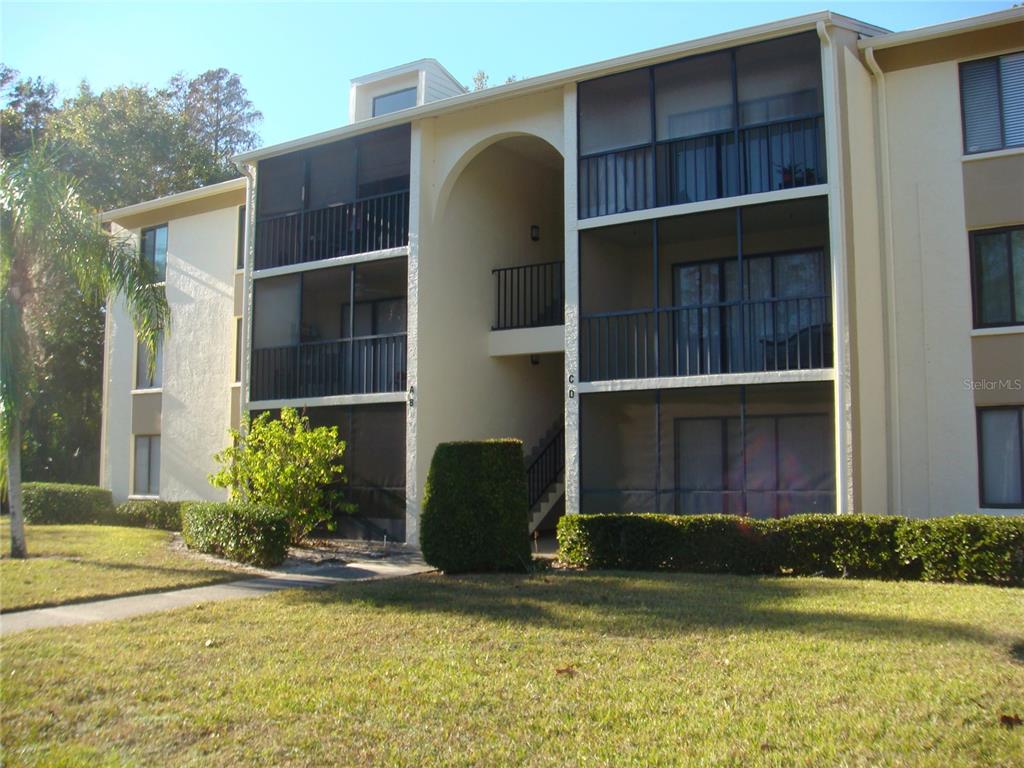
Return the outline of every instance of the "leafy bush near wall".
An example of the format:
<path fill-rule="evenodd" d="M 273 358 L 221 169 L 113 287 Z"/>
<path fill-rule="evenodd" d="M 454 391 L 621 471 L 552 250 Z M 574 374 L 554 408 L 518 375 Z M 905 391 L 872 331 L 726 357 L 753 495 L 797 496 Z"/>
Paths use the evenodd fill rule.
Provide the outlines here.
<path fill-rule="evenodd" d="M 131 499 L 121 504 L 116 508 L 112 522 L 117 525 L 150 528 L 172 531 L 180 531 L 182 526 L 181 515 L 182 502 L 151 499 Z"/>
<path fill-rule="evenodd" d="M 726 515 L 679 516 L 646 514 L 566 515 L 559 522 L 557 532 L 561 561 L 580 567 L 701 572 L 845 576 L 880 578 L 922 578 L 927 580 L 977 582 L 1004 585 L 1024 585 L 1024 517 L 965 516 L 928 520 L 915 520 L 892 516 L 860 515 L 799 515 L 777 520 L 758 520 Z"/>
<path fill-rule="evenodd" d="M 54 483 L 43 483 L 31 482 L 22 484 L 22 499 L 25 522 L 37 524 L 91 524 L 112 522 L 114 515 L 114 508 L 111 491 L 96 486 Z"/>
<path fill-rule="evenodd" d="M 1020 585 L 1024 584 L 1024 516 L 1006 516 L 965 515 L 923 520 L 908 520 L 898 529 L 897 542 L 902 560 L 909 565 L 919 568 L 921 579 L 931 581 L 957 581 Z"/>
<path fill-rule="evenodd" d="M 527 489 L 521 440 L 489 440 L 476 442 L 453 442 L 438 445 L 431 462 L 425 487 L 421 523 L 420 540 L 423 556 L 428 563 L 446 572 L 493 571 L 525 571 L 531 562 L 528 527 Z"/>
<path fill-rule="evenodd" d="M 339 439 L 337 426 L 311 427 L 309 419 L 292 408 L 282 408 L 278 419 L 267 411 L 250 420 L 247 416 L 242 430 L 230 430 L 230 446 L 214 456 L 221 469 L 208 477 L 213 486 L 230 489 L 230 500 L 265 505 L 288 512 L 292 543 L 297 544 L 317 526 L 331 521 L 335 509 L 353 510 L 352 505 L 340 500 L 331 485 L 345 482 L 344 467 L 341 462 L 347 444 Z"/>
<path fill-rule="evenodd" d="M 197 551 L 222 556 L 235 561 L 264 567 L 278 565 L 286 558 L 290 537 L 289 514 L 285 511 L 266 506 L 240 502 L 190 502 L 182 506 L 182 534 L 187 545 Z"/>

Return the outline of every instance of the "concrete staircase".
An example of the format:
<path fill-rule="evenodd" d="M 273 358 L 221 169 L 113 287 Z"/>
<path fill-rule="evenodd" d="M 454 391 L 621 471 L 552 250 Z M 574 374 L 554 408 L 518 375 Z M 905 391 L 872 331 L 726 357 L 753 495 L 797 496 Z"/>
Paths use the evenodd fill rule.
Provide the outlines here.
<path fill-rule="evenodd" d="M 553 424 L 532 448 L 526 458 L 528 490 L 531 506 L 529 516 L 529 533 L 533 533 L 552 509 L 564 496 L 564 426 L 560 420 Z"/>
<path fill-rule="evenodd" d="M 564 483 L 564 469 L 558 476 L 555 482 L 550 485 L 545 493 L 530 511 L 529 524 L 529 533 L 533 534 L 538 527 L 555 505 L 561 500 L 564 495 L 565 488 Z"/>

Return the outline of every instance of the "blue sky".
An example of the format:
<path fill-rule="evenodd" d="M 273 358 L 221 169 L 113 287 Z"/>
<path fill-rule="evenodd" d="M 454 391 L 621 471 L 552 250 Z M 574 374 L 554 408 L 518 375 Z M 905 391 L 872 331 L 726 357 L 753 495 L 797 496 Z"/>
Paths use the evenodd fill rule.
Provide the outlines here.
<path fill-rule="evenodd" d="M 192 75 L 220 65 L 240 74 L 251 98 L 266 116 L 260 130 L 265 145 L 336 127 L 347 121 L 347 89 L 349 78 L 422 57 L 435 57 L 466 85 L 481 68 L 498 84 L 510 75 L 530 76 L 826 8 L 898 31 L 1008 8 L 1013 2 L 813 2 L 539 3 L 257 3 L 249 2 L 21 3 L 4 1 L 0 6 L 0 60 L 25 74 L 54 80 L 66 95 L 84 78 L 97 89 L 124 82 L 163 84 L 178 70 Z"/>

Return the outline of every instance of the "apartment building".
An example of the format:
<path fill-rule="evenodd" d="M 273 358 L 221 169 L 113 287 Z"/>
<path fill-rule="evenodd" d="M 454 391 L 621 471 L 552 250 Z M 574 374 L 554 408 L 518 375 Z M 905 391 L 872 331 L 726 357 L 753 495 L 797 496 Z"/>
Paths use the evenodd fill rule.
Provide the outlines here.
<path fill-rule="evenodd" d="M 933 515 L 1022 509 L 1024 327 L 1024 11 L 1017 9 L 898 35 L 833 13 L 822 12 L 469 93 L 434 60 L 423 60 L 352 81 L 347 126 L 238 156 L 244 179 L 107 213 L 107 222 L 139 239 L 141 255 L 165 266 L 173 326 L 163 348 L 158 381 L 149 381 L 123 310 L 114 306 L 108 324 L 102 481 L 119 497 L 218 498 L 204 480 L 240 413 L 298 407 L 316 424 L 335 424 L 347 443 L 348 494 L 360 512 L 343 527 L 347 534 L 418 541 L 419 504 L 432 452 L 440 441 L 513 436 L 526 445 L 531 527 L 550 525 L 556 515 L 607 511 L 726 512 L 756 516 L 859 511 Z"/>

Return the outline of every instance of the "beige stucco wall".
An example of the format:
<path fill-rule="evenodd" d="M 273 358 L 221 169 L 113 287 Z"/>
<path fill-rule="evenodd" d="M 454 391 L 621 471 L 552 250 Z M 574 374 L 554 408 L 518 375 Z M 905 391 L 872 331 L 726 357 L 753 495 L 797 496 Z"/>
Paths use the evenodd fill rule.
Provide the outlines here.
<path fill-rule="evenodd" d="M 159 210 L 128 222 L 142 226 L 168 223 L 166 296 L 171 309 L 171 326 L 163 345 L 162 390 L 133 395 L 135 344 L 133 327 L 121 301 L 114 301 L 109 318 L 106 342 L 106 369 L 102 484 L 111 488 L 116 500 L 127 498 L 131 491 L 133 433 L 161 434 L 160 496 L 167 499 L 221 499 L 226 493 L 210 487 L 206 476 L 216 468 L 211 456 L 229 443 L 227 431 L 232 422 L 232 383 L 234 379 L 235 333 L 235 270 L 238 194 L 212 200 L 210 204 L 223 206 L 212 210 L 179 207 L 166 209 L 162 215 L 186 213 L 182 218 L 163 219 Z M 139 228 L 130 231 L 137 241 Z"/>
<path fill-rule="evenodd" d="M 967 227 L 965 217 L 957 62 L 947 61 L 885 74 L 885 83 L 889 169 L 892 190 L 889 210 L 892 236 L 892 302 L 895 312 L 890 358 L 894 398 L 890 404 L 889 427 L 898 431 L 899 452 L 894 458 L 895 486 L 894 511 L 915 516 L 931 516 L 978 511 L 978 494 L 974 396 L 963 380 L 971 376 L 971 300 Z"/>
<path fill-rule="evenodd" d="M 1024 329 L 1012 328 L 1005 333 L 978 335 L 972 339 L 973 374 L 970 385 L 974 392 L 974 401 L 977 406 L 1010 405 L 1024 403 Z"/>
<path fill-rule="evenodd" d="M 524 440 L 526 451 L 558 419 L 562 409 L 563 355 L 541 355 L 533 365 L 529 356 L 490 357 L 489 342 L 495 302 L 492 268 L 560 260 L 563 252 L 561 161 L 561 97 L 556 92 L 422 122 L 419 127 L 422 157 L 419 179 L 419 231 L 411 236 L 418 251 L 417 268 L 410 267 L 411 295 L 417 293 L 417 312 L 410 312 L 410 344 L 417 344 L 416 425 L 414 455 L 409 455 L 420 484 L 416 491 L 418 501 L 435 447 L 441 441 L 510 436 Z M 540 242 L 530 241 L 530 225 L 540 225 Z M 509 143 L 494 145 L 503 138 L 513 138 Z M 538 137 L 524 140 L 524 133 Z"/>

